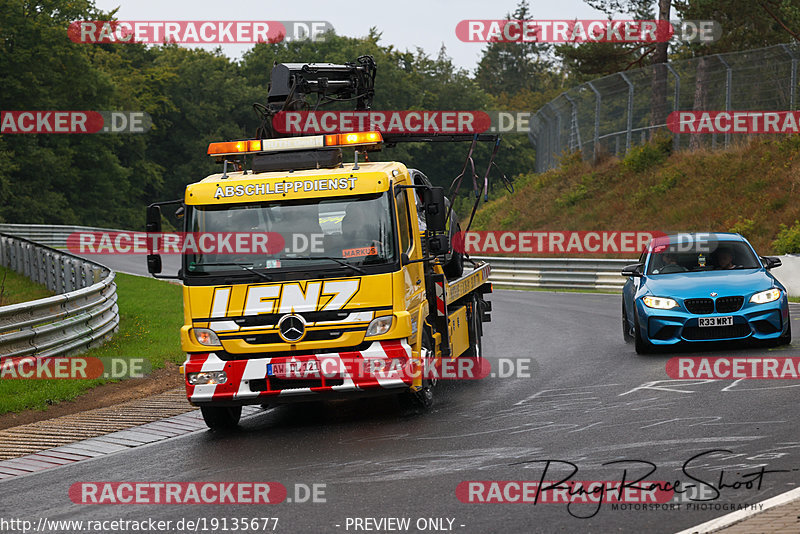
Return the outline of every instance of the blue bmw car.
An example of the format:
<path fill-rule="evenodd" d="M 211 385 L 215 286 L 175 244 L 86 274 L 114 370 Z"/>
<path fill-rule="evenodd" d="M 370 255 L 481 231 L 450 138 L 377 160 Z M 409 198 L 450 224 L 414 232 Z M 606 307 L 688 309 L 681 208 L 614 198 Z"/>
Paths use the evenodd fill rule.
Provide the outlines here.
<path fill-rule="evenodd" d="M 732 233 L 698 233 L 665 236 L 652 239 L 636 264 L 626 266 L 621 274 L 628 277 L 623 289 L 622 312 L 622 328 L 625 341 L 635 343 L 636 352 L 642 354 L 680 343 L 716 342 L 739 340 L 757 340 L 775 345 L 790 344 L 791 331 L 786 288 L 768 271 L 781 265 L 780 259 L 773 257 L 759 257 L 745 237 Z"/>

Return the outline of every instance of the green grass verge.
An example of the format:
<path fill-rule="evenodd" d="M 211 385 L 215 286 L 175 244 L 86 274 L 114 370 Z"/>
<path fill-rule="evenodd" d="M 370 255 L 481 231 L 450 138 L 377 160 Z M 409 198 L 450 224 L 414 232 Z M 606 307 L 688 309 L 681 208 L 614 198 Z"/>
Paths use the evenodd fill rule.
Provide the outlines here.
<path fill-rule="evenodd" d="M 790 302 L 793 302 L 800 303 L 800 297 L 794 297 L 790 296 L 789 299 Z"/>
<path fill-rule="evenodd" d="M 180 286 L 153 279 L 117 273 L 116 279 L 120 320 L 119 331 L 103 345 L 87 352 L 82 356 L 103 357 L 143 358 L 148 361 L 154 370 L 164 367 L 166 361 L 178 363 L 183 361 L 184 355 L 180 350 L 179 329 L 183 323 L 182 294 Z M 44 410 L 50 405 L 74 398 L 92 388 L 111 381 L 106 379 L 82 380 L 63 379 L 59 380 L 4 379 L 0 378 L 0 414 L 28 409 Z"/>
<path fill-rule="evenodd" d="M 4 267 L 0 267 L 0 306 L 4 306 L 47 297 L 54 295 L 45 286 L 34 282 L 10 269 Z"/>

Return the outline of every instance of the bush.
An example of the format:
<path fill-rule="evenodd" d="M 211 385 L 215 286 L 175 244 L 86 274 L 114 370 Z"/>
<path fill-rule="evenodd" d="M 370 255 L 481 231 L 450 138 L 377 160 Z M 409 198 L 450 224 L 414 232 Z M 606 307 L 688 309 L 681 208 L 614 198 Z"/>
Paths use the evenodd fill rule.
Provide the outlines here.
<path fill-rule="evenodd" d="M 671 152 L 672 144 L 672 140 L 667 136 L 658 136 L 646 144 L 633 147 L 627 153 L 622 161 L 622 166 L 631 171 L 639 173 L 664 162 Z"/>
<path fill-rule="evenodd" d="M 800 221 L 796 221 L 792 227 L 788 227 L 784 224 L 780 224 L 780 230 L 776 239 L 772 242 L 772 246 L 775 252 L 779 254 L 787 254 L 800 252 Z"/>
<path fill-rule="evenodd" d="M 585 183 L 579 183 L 574 190 L 569 191 L 555 200 L 555 204 L 559 207 L 566 207 L 574 205 L 586 197 L 589 193 Z"/>
<path fill-rule="evenodd" d="M 728 230 L 731 232 L 738 233 L 747 238 L 750 236 L 755 227 L 755 221 L 752 219 L 744 218 L 741 216 L 739 216 L 737 222 Z"/>

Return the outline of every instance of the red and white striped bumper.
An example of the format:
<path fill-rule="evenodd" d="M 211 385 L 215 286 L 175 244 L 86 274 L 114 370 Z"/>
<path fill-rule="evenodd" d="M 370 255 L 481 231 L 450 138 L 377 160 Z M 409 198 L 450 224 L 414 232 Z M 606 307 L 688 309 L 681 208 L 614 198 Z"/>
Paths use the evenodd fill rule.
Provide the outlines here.
<path fill-rule="evenodd" d="M 385 389 L 404 388 L 411 386 L 411 378 L 402 373 L 387 371 L 368 373 L 362 372 L 378 359 L 384 362 L 392 361 L 404 365 L 412 358 L 411 346 L 404 340 L 376 341 L 363 351 L 336 352 L 287 357 L 278 353 L 271 357 L 224 361 L 214 353 L 189 353 L 183 368 L 188 400 L 193 403 L 260 404 L 276 397 L 314 397 L 339 392 L 380 392 Z M 281 379 L 268 375 L 268 365 L 302 362 L 317 360 L 322 371 L 317 378 Z M 228 380 L 221 384 L 190 385 L 188 381 L 189 373 L 225 371 Z"/>

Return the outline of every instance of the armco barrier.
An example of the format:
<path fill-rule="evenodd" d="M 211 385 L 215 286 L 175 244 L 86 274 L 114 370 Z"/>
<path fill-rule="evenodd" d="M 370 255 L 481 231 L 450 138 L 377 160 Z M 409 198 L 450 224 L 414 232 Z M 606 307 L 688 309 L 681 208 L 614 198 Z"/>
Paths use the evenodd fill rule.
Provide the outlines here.
<path fill-rule="evenodd" d="M 623 266 L 634 263 L 638 259 L 547 258 L 496 257 L 474 256 L 472 258 L 488 261 L 492 266 L 491 280 L 498 285 L 509 287 L 521 287 L 563 289 L 587 289 L 619 291 L 627 280 L 619 274 Z M 65 249 L 67 237 L 73 232 L 84 231 L 95 232 L 124 231 L 104 228 L 80 226 L 5 224 L 0 223 L 0 233 L 11 234 L 52 247 Z M 785 266 L 772 272 L 786 286 L 791 296 L 800 296 L 800 256 L 794 255 L 780 256 Z"/>
<path fill-rule="evenodd" d="M 0 233 L 4 233 L 33 241 L 57 249 L 66 249 L 67 236 L 75 232 L 97 232 L 124 231 L 104 228 L 83 226 L 53 225 L 15 224 L 0 223 Z"/>
<path fill-rule="evenodd" d="M 626 280 L 620 273 L 622 267 L 636 262 L 636 259 L 597 259 L 575 258 L 527 258 L 472 256 L 473 259 L 487 261 L 491 266 L 490 280 L 498 286 L 563 289 L 584 289 L 620 291 Z"/>
<path fill-rule="evenodd" d="M 44 285 L 57 294 L 43 299 L 0 307 L 0 359 L 33 355 L 38 358 L 76 353 L 100 344 L 118 330 L 119 318 L 114 272 L 99 264 L 14 236 L 0 234 L 0 264 Z"/>

